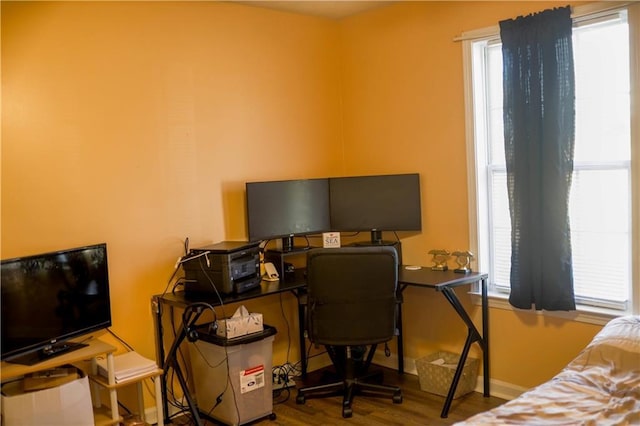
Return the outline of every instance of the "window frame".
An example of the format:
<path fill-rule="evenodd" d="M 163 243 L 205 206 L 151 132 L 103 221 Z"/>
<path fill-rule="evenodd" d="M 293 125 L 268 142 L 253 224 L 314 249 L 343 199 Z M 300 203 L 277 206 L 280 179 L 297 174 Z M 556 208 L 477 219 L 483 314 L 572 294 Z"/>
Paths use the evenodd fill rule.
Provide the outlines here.
<path fill-rule="evenodd" d="M 572 7 L 572 17 L 576 25 L 583 21 L 604 18 L 623 9 L 627 10 L 630 43 L 631 115 L 631 211 L 631 289 L 630 302 L 625 310 L 597 307 L 578 304 L 576 310 L 571 312 L 555 311 L 530 311 L 540 315 L 547 315 L 596 324 L 603 324 L 615 317 L 630 314 L 640 314 L 640 197 L 634 194 L 640 194 L 640 93 L 640 43 L 633 43 L 640 37 L 640 4 L 598 3 Z M 480 99 L 474 99 L 474 79 L 484 79 L 482 73 L 473 73 L 473 58 L 480 53 L 472 47 L 477 42 L 500 42 L 498 25 L 463 33 L 454 40 L 462 42 L 465 107 L 465 132 L 467 156 L 467 162 L 469 221 L 469 240 L 471 249 L 476 255 L 476 261 L 479 269 L 491 273 L 487 268 L 490 251 L 487 234 L 491 211 L 479 211 L 478 205 L 488 205 L 486 198 L 487 190 L 481 191 L 479 186 L 488 180 L 486 176 L 477 176 L 476 172 L 487 173 L 485 170 L 476 170 L 476 155 L 487 156 L 486 142 L 481 150 L 476 148 L 476 134 L 486 135 L 485 118 L 476 119 L 474 112 Z M 490 306 L 503 309 L 523 311 L 511 306 L 508 301 L 508 293 L 500 292 L 490 289 L 489 294 Z M 479 289 L 475 287 L 472 291 L 475 303 L 480 303 Z"/>

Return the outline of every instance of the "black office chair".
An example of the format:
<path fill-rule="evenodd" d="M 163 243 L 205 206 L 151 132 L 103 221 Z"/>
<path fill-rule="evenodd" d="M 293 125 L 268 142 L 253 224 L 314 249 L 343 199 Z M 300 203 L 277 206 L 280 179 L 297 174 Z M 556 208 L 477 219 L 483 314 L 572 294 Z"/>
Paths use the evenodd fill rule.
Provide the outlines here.
<path fill-rule="evenodd" d="M 297 404 L 305 404 L 306 398 L 344 395 L 342 417 L 351 417 L 353 397 L 357 394 L 392 397 L 394 403 L 402 403 L 402 393 L 399 387 L 383 385 L 381 373 L 373 374 L 368 371 L 377 345 L 391 340 L 395 333 L 398 301 L 396 292 L 398 277 L 398 260 L 395 248 L 387 246 L 375 247 L 367 246 L 324 249 L 312 249 L 307 256 L 307 280 L 308 288 L 307 323 L 309 339 L 315 344 L 325 346 L 340 379 L 331 383 L 299 388 L 296 400 Z"/>

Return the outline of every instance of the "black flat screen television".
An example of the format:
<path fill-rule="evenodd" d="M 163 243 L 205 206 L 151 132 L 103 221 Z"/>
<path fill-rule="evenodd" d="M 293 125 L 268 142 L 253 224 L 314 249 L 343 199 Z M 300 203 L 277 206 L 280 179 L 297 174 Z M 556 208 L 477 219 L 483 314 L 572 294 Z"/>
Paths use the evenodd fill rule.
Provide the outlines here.
<path fill-rule="evenodd" d="M 371 231 L 371 244 L 386 244 L 382 239 L 382 231 L 421 231 L 421 195 L 419 174 L 413 174 L 405 174 L 362 176 L 330 178 L 330 191 L 331 223 L 333 231 Z"/>
<path fill-rule="evenodd" d="M 297 249 L 294 245 L 294 237 L 325 232 L 330 230 L 329 193 L 329 181 L 327 178 L 307 179 L 255 182 L 246 182 L 247 217 L 249 241 L 255 241 L 282 238 L 282 251 L 288 251 Z"/>
<path fill-rule="evenodd" d="M 3 361 L 31 365 L 87 345 L 68 340 L 111 326 L 110 299 L 106 243 L 93 245 L 30 256 L 4 260 L 0 262 L 1 280 L 1 357 Z"/>

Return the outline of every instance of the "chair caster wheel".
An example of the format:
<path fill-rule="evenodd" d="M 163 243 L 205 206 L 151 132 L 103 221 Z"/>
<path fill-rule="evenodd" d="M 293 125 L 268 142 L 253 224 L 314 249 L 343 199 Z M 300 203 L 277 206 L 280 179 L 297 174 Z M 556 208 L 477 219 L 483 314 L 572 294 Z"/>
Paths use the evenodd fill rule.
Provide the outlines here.
<path fill-rule="evenodd" d="M 403 399 L 402 394 L 397 394 L 393 396 L 393 403 L 398 404 L 402 403 Z"/>
<path fill-rule="evenodd" d="M 344 418 L 348 418 L 352 417 L 353 412 L 351 407 L 344 407 L 342 411 L 342 417 Z"/>
<path fill-rule="evenodd" d="M 278 416 L 274 413 L 271 413 L 269 416 L 269 420 L 271 421 L 275 421 L 277 417 Z"/>
<path fill-rule="evenodd" d="M 306 400 L 304 395 L 297 395 L 296 399 L 296 403 L 299 404 L 304 404 Z"/>

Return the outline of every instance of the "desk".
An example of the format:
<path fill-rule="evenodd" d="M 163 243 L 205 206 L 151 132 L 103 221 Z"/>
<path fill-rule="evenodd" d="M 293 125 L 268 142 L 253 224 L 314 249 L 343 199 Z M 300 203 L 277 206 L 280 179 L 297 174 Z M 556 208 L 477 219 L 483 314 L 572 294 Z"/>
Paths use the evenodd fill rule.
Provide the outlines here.
<path fill-rule="evenodd" d="M 453 307 L 468 328 L 468 335 L 450 388 L 440 417 L 446 418 L 471 345 L 476 341 L 483 351 L 484 385 L 484 397 L 490 396 L 489 381 L 488 309 L 487 290 L 487 274 L 473 272 L 466 274 L 455 273 L 451 271 L 433 271 L 427 267 L 416 270 L 408 270 L 401 266 L 399 273 L 399 289 L 400 294 L 409 286 L 428 288 L 442 293 Z M 260 287 L 237 295 L 222 295 L 222 303 L 228 304 L 284 292 L 291 292 L 298 298 L 298 306 L 299 324 L 305 324 L 305 310 L 302 298 L 306 293 L 306 283 L 304 270 L 297 269 L 292 279 L 280 282 L 272 282 L 262 281 Z M 181 292 L 153 296 L 152 301 L 156 330 L 157 360 L 164 365 L 165 357 L 162 324 L 163 304 L 183 308 L 194 302 L 204 302 L 214 306 L 220 306 L 220 301 L 215 294 L 200 295 L 196 297 L 192 295 L 188 296 Z M 480 281 L 482 289 L 482 334 L 478 331 L 453 291 L 455 287 L 472 284 Z M 398 371 L 404 374 L 404 358 L 401 305 L 398 323 Z M 299 339 L 302 374 L 306 375 L 307 363 L 305 345 L 305 330 L 300 326 Z M 166 396 L 166 378 L 162 379 L 162 393 Z M 168 414 L 166 397 L 164 403 L 164 414 Z"/>
<path fill-rule="evenodd" d="M 470 347 L 476 341 L 483 351 L 483 375 L 484 383 L 483 396 L 490 397 L 489 352 L 488 316 L 487 274 L 474 272 L 464 274 L 451 271 L 432 271 L 428 266 L 417 270 L 408 270 L 402 266 L 399 272 L 399 290 L 401 294 L 408 286 L 428 288 L 442 293 L 463 321 L 467 327 L 468 333 L 458 364 L 441 413 L 441 418 L 446 418 L 456 390 Z M 457 297 L 454 290 L 455 287 L 473 284 L 477 282 L 481 282 L 482 306 L 482 335 L 477 329 Z M 398 355 L 399 371 L 404 372 L 402 332 L 402 316 L 400 313 L 399 318 Z"/>

